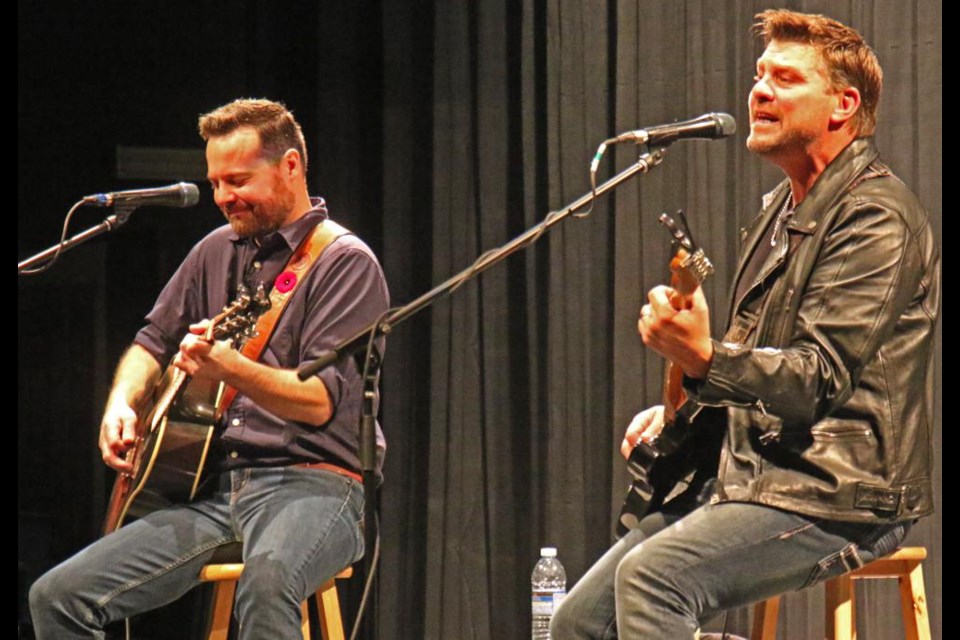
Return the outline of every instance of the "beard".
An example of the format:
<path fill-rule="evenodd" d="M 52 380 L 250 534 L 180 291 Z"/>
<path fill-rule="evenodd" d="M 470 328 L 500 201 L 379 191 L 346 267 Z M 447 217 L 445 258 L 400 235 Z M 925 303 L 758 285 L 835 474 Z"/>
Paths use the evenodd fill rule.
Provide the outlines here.
<path fill-rule="evenodd" d="M 294 194 L 289 190 L 277 179 L 273 185 L 272 194 L 269 198 L 254 204 L 244 203 L 236 209 L 246 213 L 242 216 L 231 215 L 231 210 L 222 211 L 231 227 L 236 234 L 243 238 L 262 237 L 281 228 L 293 209 L 295 202 Z"/>
<path fill-rule="evenodd" d="M 746 143 L 748 150 L 761 156 L 776 156 L 788 151 L 806 151 L 822 134 L 816 130 L 793 127 L 785 130 L 756 135 L 752 131 L 748 137 Z"/>
<path fill-rule="evenodd" d="M 249 214 L 243 217 L 239 217 L 225 213 L 230 226 L 236 234 L 243 238 L 256 237 L 261 237 L 279 229 L 286 218 L 289 210 L 282 210 L 259 204 L 249 209 Z"/>

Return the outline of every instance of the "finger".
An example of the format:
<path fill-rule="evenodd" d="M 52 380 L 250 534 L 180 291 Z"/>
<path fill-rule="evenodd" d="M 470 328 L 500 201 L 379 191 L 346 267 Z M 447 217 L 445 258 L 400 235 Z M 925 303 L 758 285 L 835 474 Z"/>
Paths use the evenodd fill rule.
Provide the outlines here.
<path fill-rule="evenodd" d="M 633 443 L 635 447 L 639 442 L 644 441 L 650 442 L 656 434 L 656 430 L 651 428 L 655 425 L 653 425 L 653 415 L 647 410 L 637 417 L 639 418 L 635 437 Z"/>
<path fill-rule="evenodd" d="M 647 411 L 643 411 L 634 416 L 627 428 L 621 444 L 621 453 L 625 458 L 629 457 L 630 453 L 640 439 L 640 436 L 646 425 L 647 415 Z"/>
<path fill-rule="evenodd" d="M 180 344 L 179 353 L 183 355 L 188 359 L 197 361 L 207 356 L 213 348 L 213 344 L 195 335 L 188 334 Z"/>
<path fill-rule="evenodd" d="M 674 292 L 671 288 L 661 285 L 652 289 L 648 294 L 649 305 L 655 318 L 669 318 L 676 314 L 677 311 L 671 303 L 671 297 Z"/>
<path fill-rule="evenodd" d="M 656 335 L 654 329 L 659 327 L 655 318 L 652 314 L 642 317 L 638 322 L 638 332 L 645 346 L 656 349 L 659 343 Z"/>
<path fill-rule="evenodd" d="M 620 449 L 621 455 L 627 460 L 639 441 L 638 434 L 628 431 L 623 438 Z"/>
<path fill-rule="evenodd" d="M 692 293 L 690 297 L 692 304 L 691 308 L 703 309 L 708 307 L 704 292 L 701 286 L 697 286 L 697 287 Z"/>
<path fill-rule="evenodd" d="M 207 330 L 211 322 L 207 319 L 204 319 L 199 322 L 191 324 L 189 328 L 190 333 L 198 335 L 203 335 Z"/>
<path fill-rule="evenodd" d="M 124 459 L 123 454 L 126 449 L 119 441 L 110 443 L 107 439 L 103 439 L 100 444 L 101 455 L 103 460 L 106 465 L 122 473 L 128 473 L 132 472 L 132 464 Z"/>
<path fill-rule="evenodd" d="M 101 432 L 100 445 L 102 450 L 110 452 L 112 454 L 121 454 L 125 451 L 127 447 L 122 440 L 122 428 L 118 419 L 113 414 L 109 414 L 104 417 L 101 427 Z"/>
<path fill-rule="evenodd" d="M 103 460 L 106 461 L 108 456 L 112 455 L 112 450 L 110 444 L 105 436 L 102 434 L 98 444 Z"/>
<path fill-rule="evenodd" d="M 109 451 L 102 456 L 102 457 L 105 464 L 111 468 L 121 473 L 127 474 L 131 474 L 133 470 L 133 465 L 122 457 Z"/>
<path fill-rule="evenodd" d="M 190 356 L 185 354 L 182 349 L 174 357 L 172 363 L 175 367 L 183 371 L 189 375 L 193 375 L 198 368 L 198 364 Z"/>
<path fill-rule="evenodd" d="M 644 332 L 646 323 L 650 321 L 652 314 L 652 310 L 649 304 L 645 304 L 641 308 L 637 324 L 638 330 L 641 334 Z"/>
<path fill-rule="evenodd" d="M 122 457 L 112 453 L 103 456 L 103 460 L 106 465 L 120 473 L 128 475 L 132 474 L 133 470 L 133 465 Z"/>
<path fill-rule="evenodd" d="M 121 439 L 125 446 L 132 445 L 136 440 L 136 415 L 121 417 Z"/>
<path fill-rule="evenodd" d="M 663 405 L 658 405 L 648 410 L 649 414 L 646 422 L 640 435 L 640 440 L 647 442 L 651 442 L 658 437 L 663 428 Z"/>

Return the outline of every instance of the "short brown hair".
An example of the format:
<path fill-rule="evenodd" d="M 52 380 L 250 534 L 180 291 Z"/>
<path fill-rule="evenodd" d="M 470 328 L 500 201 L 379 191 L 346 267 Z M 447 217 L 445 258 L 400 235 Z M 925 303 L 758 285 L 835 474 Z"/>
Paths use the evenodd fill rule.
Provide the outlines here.
<path fill-rule="evenodd" d="M 854 127 L 858 136 L 871 135 L 875 129 L 882 84 L 882 70 L 876 55 L 857 31 L 834 20 L 821 15 L 800 13 L 782 9 L 770 9 L 755 15 L 757 21 L 753 26 L 753 33 L 762 37 L 765 45 L 774 40 L 809 44 L 817 50 L 825 64 L 828 82 L 835 91 L 848 87 L 856 87 L 860 92 L 861 106 L 853 118 Z"/>
<path fill-rule="evenodd" d="M 296 149 L 300 155 L 305 174 L 308 162 L 304 137 L 300 126 L 294 118 L 292 113 L 281 103 L 265 99 L 238 99 L 201 116 L 198 125 L 200 136 L 206 141 L 213 137 L 226 136 L 241 126 L 249 126 L 255 129 L 259 134 L 263 156 L 271 161 L 276 162 L 291 148 Z"/>

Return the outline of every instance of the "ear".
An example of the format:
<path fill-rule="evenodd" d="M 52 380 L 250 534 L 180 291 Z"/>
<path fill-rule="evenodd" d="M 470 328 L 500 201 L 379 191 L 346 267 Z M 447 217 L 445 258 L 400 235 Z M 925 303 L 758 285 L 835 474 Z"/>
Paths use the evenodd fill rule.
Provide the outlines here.
<path fill-rule="evenodd" d="M 283 169 L 285 175 L 289 177 L 295 177 L 303 174 L 302 160 L 298 151 L 293 148 L 289 148 L 284 154 L 281 159 L 280 165 Z"/>
<path fill-rule="evenodd" d="M 858 89 L 854 87 L 847 87 L 839 92 L 837 103 L 832 113 L 830 122 L 833 127 L 840 128 L 852 119 L 861 105 L 861 97 Z"/>

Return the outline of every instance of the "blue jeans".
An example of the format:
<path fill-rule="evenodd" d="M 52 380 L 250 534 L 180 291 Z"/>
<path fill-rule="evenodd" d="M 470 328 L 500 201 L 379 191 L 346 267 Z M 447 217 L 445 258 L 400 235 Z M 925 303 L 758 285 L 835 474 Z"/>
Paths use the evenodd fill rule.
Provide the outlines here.
<path fill-rule="evenodd" d="M 550 629 L 553 640 L 580 638 L 637 638 L 693 638 L 701 621 L 724 610 L 740 607 L 788 591 L 802 589 L 860 566 L 895 549 L 910 528 L 910 523 L 870 524 L 821 520 L 756 504 L 744 503 L 723 503 L 699 507 L 688 515 L 656 513 L 642 520 L 640 526 L 615 544 L 575 585 L 555 613 Z"/>
<path fill-rule="evenodd" d="M 356 480 L 328 471 L 289 467 L 237 470 L 221 474 L 212 494 L 198 501 L 155 512 L 95 542 L 38 579 L 30 590 L 30 605 L 37 638 L 102 638 L 104 625 L 171 602 L 197 584 L 200 571 L 219 546 L 242 541 L 245 568 L 237 587 L 235 612 L 241 638 L 291 638 L 300 636 L 300 602 L 320 585 L 363 554 L 362 522 L 363 488 Z"/>

